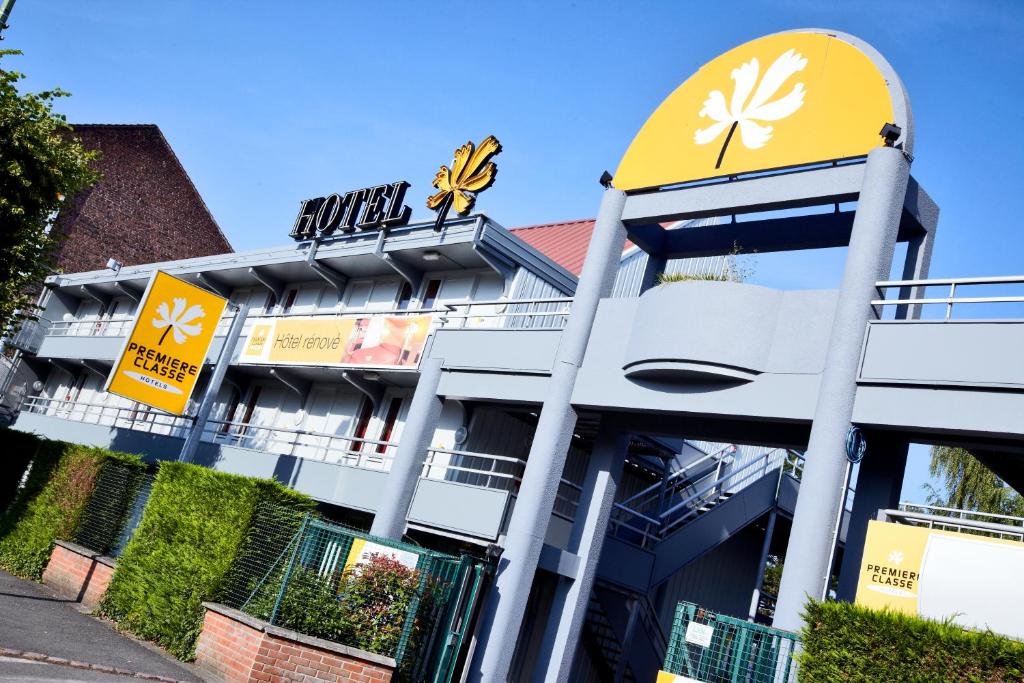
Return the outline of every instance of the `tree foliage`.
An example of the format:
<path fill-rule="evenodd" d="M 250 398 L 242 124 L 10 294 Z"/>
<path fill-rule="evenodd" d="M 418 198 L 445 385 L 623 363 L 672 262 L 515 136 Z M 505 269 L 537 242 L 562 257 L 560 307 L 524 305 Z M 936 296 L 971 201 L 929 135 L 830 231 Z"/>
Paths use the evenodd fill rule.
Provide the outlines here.
<path fill-rule="evenodd" d="M 926 484 L 929 503 L 938 506 L 1000 514 L 1024 515 L 1024 499 L 1001 481 L 996 475 L 967 450 L 948 446 L 934 446 L 931 450 L 930 475 L 941 480 L 941 490 Z"/>
<path fill-rule="evenodd" d="M 88 164 L 98 155 L 87 150 L 70 135 L 71 129 L 64 116 L 53 111 L 55 100 L 69 94 L 59 89 L 33 93 L 20 93 L 17 86 L 24 74 L 4 69 L 0 62 L 0 226 L 4 226 L 0 234 L 0 331 L 16 320 L 31 315 L 32 287 L 40 283 L 52 269 L 51 259 L 58 237 L 48 229 L 65 196 L 70 197 L 97 181 L 100 175 Z M 11 50 L 0 50 L 0 60 L 21 53 Z"/>

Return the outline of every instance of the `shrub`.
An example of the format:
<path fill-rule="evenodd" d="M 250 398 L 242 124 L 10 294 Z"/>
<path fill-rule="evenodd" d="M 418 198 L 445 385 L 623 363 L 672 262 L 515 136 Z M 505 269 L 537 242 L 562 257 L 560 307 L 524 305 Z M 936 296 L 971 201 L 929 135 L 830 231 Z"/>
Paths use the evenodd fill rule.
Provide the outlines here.
<path fill-rule="evenodd" d="M 0 513 L 4 512 L 17 495 L 18 487 L 28 466 L 41 442 L 38 437 L 27 433 L 5 428 L 0 428 L 0 443 L 4 444 L 5 455 L 0 460 Z"/>
<path fill-rule="evenodd" d="M 229 571 L 244 545 L 260 502 L 267 501 L 286 507 L 312 509 L 313 501 L 272 481 L 228 474 L 185 463 L 166 462 L 161 465 L 139 526 L 122 554 L 101 606 L 101 611 L 138 636 L 156 642 L 181 659 L 191 660 L 203 620 L 202 602 L 216 600 L 224 589 Z"/>
<path fill-rule="evenodd" d="M 142 467 L 141 461 L 135 456 L 84 446 L 55 441 L 44 441 L 39 447 L 33 460 L 29 476 L 14 502 L 0 519 L 0 566 L 15 574 L 29 578 L 41 578 L 56 539 L 74 539 L 85 510 L 92 496 L 98 475 L 103 468 L 115 462 L 128 467 Z"/>
<path fill-rule="evenodd" d="M 829 602 L 811 602 L 806 609 L 799 677 L 800 682 L 847 681 L 856 682 L 893 681 L 945 683 L 955 681 L 1019 681 L 1024 679 L 1024 644 L 990 633 L 965 631 L 952 623 L 943 623 L 886 611 L 876 611 L 847 603 Z"/>
<path fill-rule="evenodd" d="M 395 656 L 410 608 L 415 607 L 418 613 L 429 614 L 431 609 L 430 601 L 434 591 L 430 584 L 425 585 L 423 599 L 414 605 L 421 588 L 422 573 L 384 555 L 371 554 L 365 564 L 350 569 L 337 578 L 329 574 L 324 576 L 311 567 L 296 566 L 291 573 L 286 591 L 282 597 L 274 623 L 305 634 L 388 656 Z M 258 618 L 269 621 L 279 594 L 283 571 L 279 569 L 276 574 L 245 608 L 247 612 Z M 414 652 L 421 625 L 415 621 L 406 651 Z"/>

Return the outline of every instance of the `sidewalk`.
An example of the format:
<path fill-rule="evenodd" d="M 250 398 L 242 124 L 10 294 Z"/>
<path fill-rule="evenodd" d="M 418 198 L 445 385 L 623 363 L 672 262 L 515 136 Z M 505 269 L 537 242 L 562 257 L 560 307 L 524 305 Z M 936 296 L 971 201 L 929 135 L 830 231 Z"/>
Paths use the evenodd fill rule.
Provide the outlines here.
<path fill-rule="evenodd" d="M 45 586 L 17 578 L 0 570 L 0 680 L 134 680 L 124 675 L 130 672 L 145 677 L 199 683 L 203 680 L 186 666 L 154 648 L 144 645 L 118 633 L 105 623 L 78 611 L 75 602 L 53 595 Z M 48 656 L 50 664 L 27 661 L 22 653 L 35 653 Z M 114 679 L 114 669 L 121 675 Z M 58 660 L 67 660 L 67 665 Z"/>

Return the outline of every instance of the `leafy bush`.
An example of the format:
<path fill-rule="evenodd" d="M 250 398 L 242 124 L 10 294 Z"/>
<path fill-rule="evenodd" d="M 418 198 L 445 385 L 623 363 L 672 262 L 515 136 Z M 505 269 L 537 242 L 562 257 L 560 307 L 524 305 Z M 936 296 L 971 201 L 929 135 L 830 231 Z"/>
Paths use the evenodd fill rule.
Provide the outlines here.
<path fill-rule="evenodd" d="M 203 618 L 202 602 L 218 599 L 225 587 L 229 571 L 246 542 L 256 512 L 261 501 L 298 509 L 312 509 L 312 500 L 273 481 L 228 474 L 185 463 L 166 462 L 161 465 L 140 524 L 122 555 L 101 606 L 102 611 L 137 636 L 157 642 L 181 659 L 192 659 Z"/>
<path fill-rule="evenodd" d="M 658 280 L 659 284 L 664 284 L 677 282 L 700 281 L 714 281 L 725 282 L 731 280 L 726 273 L 716 273 L 706 272 L 704 273 L 689 274 L 677 273 L 662 273 L 658 275 Z"/>
<path fill-rule="evenodd" d="M 329 575 L 321 575 L 315 569 L 296 566 L 290 575 L 287 589 L 282 597 L 274 623 L 299 632 L 387 656 L 395 656 L 409 612 L 420 591 L 422 578 L 420 573 L 385 555 L 371 554 L 365 564 L 351 568 L 336 579 Z M 246 612 L 269 622 L 279 593 L 283 571 L 279 571 L 246 607 Z M 431 613 L 429 603 L 434 588 L 427 583 L 417 613 Z M 414 651 L 421 625 L 415 622 L 406 651 Z"/>
<path fill-rule="evenodd" d="M 30 462 L 41 442 L 39 438 L 31 434 L 5 428 L 0 428 L 0 443 L 4 444 L 5 455 L 0 460 L 0 513 L 4 512 L 17 495 L 18 487 Z"/>
<path fill-rule="evenodd" d="M 0 519 L 0 566 L 15 574 L 29 578 L 40 578 L 47 563 L 56 539 L 73 539 L 80 525 L 84 511 L 92 496 L 98 474 L 108 463 L 117 462 L 129 467 L 143 467 L 138 457 L 96 448 L 54 441 L 44 441 L 36 452 L 27 481 L 14 502 Z"/>
<path fill-rule="evenodd" d="M 891 612 L 872 610 L 847 603 L 829 602 L 811 602 L 804 616 L 806 624 L 802 634 L 803 650 L 799 657 L 799 681 L 804 682 L 844 681 L 859 682 L 891 681 L 947 683 L 955 681 L 990 682 L 1019 681 L 1024 679 L 1024 644 L 994 634 L 965 631 L 952 623 L 942 623 Z"/>

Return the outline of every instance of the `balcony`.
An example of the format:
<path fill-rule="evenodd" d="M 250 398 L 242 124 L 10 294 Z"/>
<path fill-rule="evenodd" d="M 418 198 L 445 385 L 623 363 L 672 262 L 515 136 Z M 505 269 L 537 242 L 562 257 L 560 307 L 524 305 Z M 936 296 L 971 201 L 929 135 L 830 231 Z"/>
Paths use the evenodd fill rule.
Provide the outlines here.
<path fill-rule="evenodd" d="M 397 443 L 321 432 L 210 419 L 205 430 L 196 462 L 224 471 L 251 476 L 274 478 L 321 501 L 372 513 L 383 496 L 386 477 L 397 450 Z M 525 460 L 513 457 L 447 449 L 431 449 L 426 455 L 422 472 L 407 518 L 413 526 L 476 541 L 494 541 L 502 534 L 525 468 Z M 121 407 L 32 396 L 26 400 L 14 428 L 47 437 L 141 454 L 150 461 L 176 458 L 193 419 L 175 416 L 138 407 Z"/>

